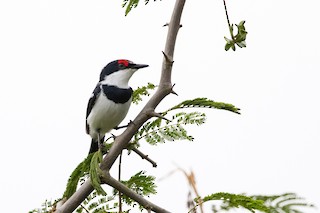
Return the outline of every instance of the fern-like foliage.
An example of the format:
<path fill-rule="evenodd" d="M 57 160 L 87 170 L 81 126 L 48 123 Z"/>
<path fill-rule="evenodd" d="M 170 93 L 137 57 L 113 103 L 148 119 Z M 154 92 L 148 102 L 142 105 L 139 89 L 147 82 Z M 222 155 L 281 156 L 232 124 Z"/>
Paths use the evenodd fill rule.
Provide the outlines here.
<path fill-rule="evenodd" d="M 294 193 L 284 193 L 286 194 L 274 195 L 270 196 L 262 195 L 255 195 L 251 196 L 239 195 L 241 196 L 248 197 L 263 204 L 263 205 L 268 208 L 264 210 L 262 209 L 256 209 L 264 212 L 275 213 L 302 213 L 304 212 L 298 209 L 301 207 L 314 207 L 314 205 L 312 204 L 306 203 L 303 198 L 299 197 Z M 222 199 L 223 203 L 220 205 L 213 205 L 213 212 L 217 213 L 220 212 L 225 212 L 231 210 L 240 206 L 245 208 L 247 208 L 242 205 L 237 205 L 238 200 Z M 247 209 L 253 212 L 254 209 Z"/>
<path fill-rule="evenodd" d="M 298 196 L 297 194 L 293 193 L 284 193 L 286 194 L 274 195 L 270 196 L 260 195 L 256 195 L 250 196 L 254 199 L 258 200 L 262 200 L 266 203 L 264 204 L 269 207 L 271 211 L 271 213 L 301 213 L 303 212 L 298 209 L 301 207 L 314 207 L 314 205 L 309 203 L 305 202 L 304 198 Z"/>
<path fill-rule="evenodd" d="M 132 99 L 132 103 L 137 104 L 142 100 L 142 96 L 148 96 L 150 95 L 149 91 L 155 89 L 156 86 L 154 84 L 150 83 L 148 83 L 147 86 L 138 87 L 138 88 L 133 91 Z"/>
<path fill-rule="evenodd" d="M 90 165 L 91 160 L 93 156 L 93 152 L 92 154 L 88 155 L 75 169 L 71 174 L 68 180 L 66 189 L 63 195 L 64 198 L 69 198 L 76 190 L 78 185 L 81 180 L 85 176 L 89 173 Z"/>
<path fill-rule="evenodd" d="M 171 120 L 166 120 L 159 118 L 153 120 L 145 123 L 138 131 L 134 136 L 133 143 L 137 143 L 139 140 L 144 139 L 150 144 L 153 145 L 160 143 L 165 143 L 165 141 L 186 140 L 191 141 L 195 138 L 188 134 L 186 130 L 183 126 L 189 124 L 194 124 L 199 125 L 204 123 L 206 119 L 205 113 L 195 112 L 188 113 L 184 112 L 180 112 L 173 115 Z"/>
<path fill-rule="evenodd" d="M 271 213 L 270 209 L 264 204 L 264 201 L 254 199 L 251 197 L 240 194 L 233 194 L 229 193 L 219 192 L 220 193 L 215 193 L 202 198 L 196 198 L 195 200 L 196 204 L 195 209 L 200 203 L 204 203 L 210 201 L 214 201 L 219 200 L 225 202 L 223 203 L 227 203 L 229 208 L 224 210 L 228 210 L 232 208 L 237 208 L 242 207 L 252 212 L 254 212 L 257 210 L 264 212 Z M 193 209 L 192 209 L 188 212 L 192 212 L 195 210 Z M 218 211 L 213 210 L 216 212 Z"/>
<path fill-rule="evenodd" d="M 216 102 L 207 98 L 194 98 L 196 99 L 188 100 L 184 101 L 175 106 L 171 108 L 166 111 L 167 112 L 177 109 L 192 108 L 212 108 L 225 110 L 239 114 L 240 114 L 240 109 L 231 104 L 220 102 Z"/>
<path fill-rule="evenodd" d="M 88 196 L 76 210 L 77 213 L 86 213 L 88 212 L 92 213 L 96 213 L 117 212 L 118 204 L 117 202 L 114 202 L 115 198 L 114 196 L 102 196 L 98 194 L 98 193 L 94 191 Z"/>
<path fill-rule="evenodd" d="M 147 175 L 145 171 L 140 171 L 134 175 L 128 180 L 124 181 L 125 180 L 120 181 L 129 188 L 138 194 L 142 196 L 148 196 L 156 193 L 155 177 Z M 133 206 L 138 203 L 129 197 L 125 195 L 121 196 L 123 202 L 130 206 Z M 118 195 L 118 191 L 114 189 L 114 196 Z M 140 208 L 142 208 L 141 205 Z"/>
<path fill-rule="evenodd" d="M 41 208 L 30 210 L 32 211 L 28 211 L 28 213 L 49 213 L 53 211 L 53 203 L 51 201 L 47 200 L 45 200 L 45 201 L 41 206 Z"/>

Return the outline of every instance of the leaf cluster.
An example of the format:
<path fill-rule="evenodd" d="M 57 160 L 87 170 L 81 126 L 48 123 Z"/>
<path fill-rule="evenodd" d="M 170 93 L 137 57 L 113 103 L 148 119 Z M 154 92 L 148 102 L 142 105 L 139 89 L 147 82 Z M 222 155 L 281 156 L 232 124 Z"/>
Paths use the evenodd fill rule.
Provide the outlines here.
<path fill-rule="evenodd" d="M 257 200 L 247 196 L 240 194 L 236 194 L 221 192 L 217 193 L 216 193 L 203 197 L 205 198 L 196 198 L 195 200 L 196 204 L 196 208 L 200 203 L 203 203 L 209 201 L 220 200 L 224 202 L 225 203 L 227 203 L 230 208 L 228 209 L 242 207 L 252 212 L 254 212 L 257 210 L 264 212 L 270 212 L 268 207 L 263 204 L 265 203 L 261 200 Z"/>
<path fill-rule="evenodd" d="M 270 210 L 271 213 L 302 213 L 302 211 L 301 211 L 296 208 L 305 207 L 316 207 L 312 204 L 308 203 L 304 200 L 305 199 L 296 195 L 298 194 L 292 193 L 284 193 L 284 194 L 268 196 L 264 195 L 256 195 L 250 196 L 254 199 L 259 200 L 263 200 Z"/>
<path fill-rule="evenodd" d="M 71 174 L 68 180 L 66 189 L 63 195 L 64 198 L 68 198 L 72 196 L 76 190 L 79 183 L 89 172 L 90 168 L 90 163 L 93 156 L 93 153 L 91 153 L 77 166 Z"/>
<path fill-rule="evenodd" d="M 42 203 L 41 208 L 35 209 L 32 210 L 27 213 L 48 213 L 52 212 L 53 208 L 53 203 L 51 201 L 47 200 L 46 199 L 44 203 Z"/>
<path fill-rule="evenodd" d="M 210 108 L 226 110 L 232 112 L 239 114 L 240 114 L 240 109 L 231 104 L 227 103 L 220 102 L 216 102 L 207 98 L 194 98 L 196 99 L 188 100 L 184 101 L 167 110 L 166 112 L 171 111 L 176 109 L 195 108 Z"/>
<path fill-rule="evenodd" d="M 118 203 L 113 201 L 115 200 L 115 197 L 113 196 L 102 196 L 98 194 L 98 193 L 94 191 L 88 196 L 76 210 L 77 213 L 89 212 L 96 213 L 101 213 L 112 212 L 117 212 Z"/>
<path fill-rule="evenodd" d="M 134 136 L 133 141 L 134 144 L 138 144 L 138 140 L 145 139 L 149 144 L 154 145 L 161 143 L 165 143 L 165 141 L 171 141 L 184 140 L 193 141 L 194 137 L 188 134 L 188 133 L 184 126 L 189 125 L 200 125 L 206 122 L 206 114 L 199 112 L 191 112 L 189 113 L 181 111 L 173 114 L 171 118 L 167 118 L 169 113 L 175 110 L 183 110 L 189 108 L 210 108 L 226 110 L 240 115 L 240 109 L 231 104 L 220 102 L 216 102 L 211 100 L 207 98 L 194 98 L 196 99 L 186 100 L 168 109 L 160 114 L 163 117 L 159 117 L 145 123 L 137 132 Z M 166 117 L 166 119 L 163 118 Z"/>
<path fill-rule="evenodd" d="M 184 140 L 193 141 L 194 138 L 188 134 L 186 130 L 183 126 L 189 124 L 194 124 L 199 125 L 204 123 L 206 119 L 205 113 L 195 112 L 188 113 L 180 112 L 172 115 L 171 120 L 165 120 L 161 118 L 157 118 L 151 121 L 145 123 L 138 131 L 134 136 L 133 143 L 137 143 L 139 140 L 143 139 L 151 145 L 155 145 L 159 143 L 165 143 L 165 141 L 169 141 Z"/>
<path fill-rule="evenodd" d="M 122 180 L 121 182 L 139 195 L 144 196 L 149 196 L 153 194 L 156 194 L 156 190 L 155 177 L 153 176 L 146 175 L 146 171 L 140 171 L 134 175 L 128 180 Z M 122 195 L 121 198 L 123 202 L 130 206 L 134 206 L 137 202 L 125 195 Z M 118 190 L 114 190 L 114 194 L 115 196 L 119 194 Z"/>
<path fill-rule="evenodd" d="M 123 0 L 122 7 L 126 7 L 125 13 L 126 17 L 128 14 L 132 9 L 137 7 L 139 3 L 139 0 Z M 149 0 L 145 0 L 145 5 L 149 3 Z M 155 1 L 157 0 L 153 0 Z"/>
<path fill-rule="evenodd" d="M 147 86 L 138 87 L 138 88 L 133 91 L 132 99 L 132 103 L 137 104 L 141 101 L 142 101 L 142 96 L 149 96 L 150 94 L 149 90 L 151 90 L 155 89 L 156 86 L 154 84 L 150 83 L 148 83 Z"/>
<path fill-rule="evenodd" d="M 237 33 L 238 34 L 234 35 L 234 30 L 233 26 L 235 25 L 231 24 L 229 27 L 229 30 L 231 35 L 231 39 L 229 39 L 226 37 L 224 37 L 226 41 L 225 50 L 228 51 L 231 47 L 234 52 L 236 49 L 235 45 L 236 45 L 241 48 L 246 47 L 246 41 L 247 32 L 244 25 L 246 21 L 242 21 L 238 24 L 239 25 L 235 24 L 237 28 Z"/>
<path fill-rule="evenodd" d="M 305 202 L 303 198 L 299 197 L 294 193 L 288 193 L 277 195 L 268 196 L 264 195 L 254 195 L 250 196 L 240 195 L 236 195 L 234 200 L 234 195 L 231 194 L 231 200 L 228 196 L 226 200 L 224 196 L 225 193 L 218 193 L 218 198 L 223 194 L 222 204 L 217 209 L 217 205 L 213 205 L 213 212 L 222 212 L 229 211 L 235 208 L 243 207 L 253 212 L 257 210 L 264 212 L 273 213 L 304 213 L 296 208 L 303 207 L 314 207 L 314 205 Z M 251 200 L 257 201 L 258 203 L 263 204 L 260 209 L 255 207 L 254 209 L 247 208 L 247 203 L 246 206 L 242 205 L 243 201 L 248 202 L 250 205 Z M 210 200 L 216 200 L 217 196 L 215 193 L 212 199 L 212 194 L 208 197 L 203 198 L 203 202 Z"/>

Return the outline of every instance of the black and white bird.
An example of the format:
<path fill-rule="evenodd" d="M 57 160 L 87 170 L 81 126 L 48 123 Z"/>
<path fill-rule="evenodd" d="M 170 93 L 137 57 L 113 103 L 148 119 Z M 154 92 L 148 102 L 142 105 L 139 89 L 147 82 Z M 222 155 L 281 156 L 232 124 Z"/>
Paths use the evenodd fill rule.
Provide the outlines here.
<path fill-rule="evenodd" d="M 86 132 L 91 136 L 92 140 L 89 153 L 96 152 L 99 148 L 99 144 L 103 143 L 105 134 L 115 128 L 120 124 L 127 114 L 131 103 L 133 90 L 128 84 L 129 80 L 135 71 L 149 66 L 145 64 L 136 64 L 131 61 L 122 59 L 111 62 L 104 67 L 101 72 L 99 81 L 94 90 L 89 100 L 87 108 L 86 119 Z"/>

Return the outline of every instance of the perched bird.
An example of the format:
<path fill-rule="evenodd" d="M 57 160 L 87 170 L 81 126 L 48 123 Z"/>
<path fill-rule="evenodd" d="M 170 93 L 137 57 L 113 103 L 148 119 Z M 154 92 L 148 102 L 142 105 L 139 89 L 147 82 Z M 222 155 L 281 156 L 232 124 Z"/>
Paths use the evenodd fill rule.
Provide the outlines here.
<path fill-rule="evenodd" d="M 128 82 L 135 71 L 149 66 L 145 64 L 136 64 L 129 60 L 119 59 L 111 62 L 104 67 L 101 72 L 99 81 L 94 90 L 89 100 L 87 108 L 86 119 L 86 133 L 90 135 L 92 139 L 91 145 L 89 153 L 96 152 L 99 148 L 99 144 L 103 143 L 104 137 L 106 133 L 115 128 L 120 124 L 127 114 L 128 111 L 131 104 L 133 91 L 131 87 L 129 87 Z"/>

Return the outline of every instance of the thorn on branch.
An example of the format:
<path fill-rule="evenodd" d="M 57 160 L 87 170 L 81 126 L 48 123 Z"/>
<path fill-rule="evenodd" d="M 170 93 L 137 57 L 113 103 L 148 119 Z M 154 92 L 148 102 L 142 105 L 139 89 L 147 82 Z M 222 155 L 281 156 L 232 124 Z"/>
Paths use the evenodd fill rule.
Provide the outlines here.
<path fill-rule="evenodd" d="M 153 117 L 157 117 L 167 121 L 171 122 L 171 121 L 159 113 L 157 113 L 153 111 L 154 112 L 150 112 L 149 115 Z"/>
<path fill-rule="evenodd" d="M 178 96 L 178 95 L 173 89 L 173 88 L 175 85 L 174 83 L 171 89 L 171 92 L 170 93 L 175 95 Z"/>
<path fill-rule="evenodd" d="M 162 26 L 164 27 L 169 26 L 169 23 L 167 23 Z M 181 25 L 180 23 L 179 28 L 183 27 L 182 23 Z"/>
<path fill-rule="evenodd" d="M 170 57 L 163 51 L 162 52 L 163 54 L 167 63 L 169 63 L 171 66 L 174 62 L 172 58 L 168 58 Z"/>

